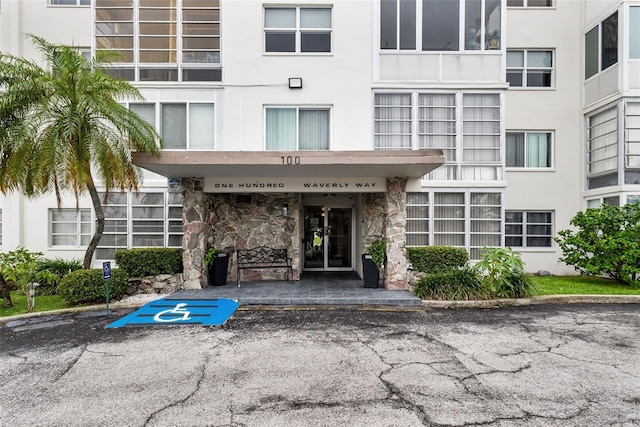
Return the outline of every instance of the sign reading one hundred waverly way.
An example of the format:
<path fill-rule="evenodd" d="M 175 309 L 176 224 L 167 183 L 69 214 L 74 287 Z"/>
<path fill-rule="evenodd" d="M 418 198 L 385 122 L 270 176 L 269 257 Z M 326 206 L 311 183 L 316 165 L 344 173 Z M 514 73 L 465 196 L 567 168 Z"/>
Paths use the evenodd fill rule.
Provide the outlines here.
<path fill-rule="evenodd" d="M 386 192 L 386 177 L 359 178 L 266 178 L 230 177 L 232 178 L 216 177 L 214 178 L 205 178 L 204 185 L 204 191 L 214 193 L 272 192 L 306 192 L 359 193 Z"/>

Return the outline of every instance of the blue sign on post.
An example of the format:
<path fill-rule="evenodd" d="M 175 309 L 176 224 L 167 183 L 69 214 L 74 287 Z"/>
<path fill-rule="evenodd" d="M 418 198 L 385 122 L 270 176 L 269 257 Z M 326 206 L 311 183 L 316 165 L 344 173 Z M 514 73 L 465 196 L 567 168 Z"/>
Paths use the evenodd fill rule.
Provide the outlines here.
<path fill-rule="evenodd" d="M 162 325 L 186 325 L 219 326 L 225 323 L 237 309 L 239 305 L 238 300 L 226 299 L 204 300 L 173 300 L 159 299 L 142 306 L 137 310 L 109 324 L 105 328 L 116 328 L 131 325 L 141 326 Z"/>
<path fill-rule="evenodd" d="M 110 279 L 111 277 L 111 267 L 110 262 L 103 262 L 103 279 L 106 280 Z"/>
<path fill-rule="evenodd" d="M 108 262 L 103 262 L 103 278 L 105 282 L 105 289 L 106 311 L 106 317 L 108 318 L 110 314 L 109 307 L 109 281 L 111 278 L 111 267 L 110 262 L 106 261 Z"/>

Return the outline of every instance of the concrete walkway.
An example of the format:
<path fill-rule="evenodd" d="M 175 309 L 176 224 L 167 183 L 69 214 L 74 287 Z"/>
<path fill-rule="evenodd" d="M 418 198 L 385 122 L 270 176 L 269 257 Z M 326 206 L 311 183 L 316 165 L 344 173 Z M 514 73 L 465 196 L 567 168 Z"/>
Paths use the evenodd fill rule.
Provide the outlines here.
<path fill-rule="evenodd" d="M 364 282 L 353 272 L 305 272 L 300 281 L 242 281 L 240 288 L 233 281 L 224 286 L 213 286 L 202 289 L 182 290 L 164 298 L 167 299 L 208 299 L 229 298 L 238 300 L 241 305 L 283 305 L 287 306 L 316 305 L 359 305 L 394 306 L 421 306 L 421 300 L 408 291 L 389 290 L 382 288 L 364 288 Z"/>

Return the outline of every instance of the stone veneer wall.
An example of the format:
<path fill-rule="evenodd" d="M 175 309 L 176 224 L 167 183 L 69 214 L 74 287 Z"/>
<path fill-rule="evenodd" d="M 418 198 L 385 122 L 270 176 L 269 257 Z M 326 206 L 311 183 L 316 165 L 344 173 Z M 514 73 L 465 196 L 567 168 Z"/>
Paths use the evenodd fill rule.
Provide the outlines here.
<path fill-rule="evenodd" d="M 171 294 L 183 289 L 183 284 L 184 282 L 182 272 L 174 275 L 164 274 L 154 276 L 150 276 L 142 278 L 130 278 L 128 281 L 128 286 L 125 293 L 129 296 L 143 294 L 156 294 L 160 295 Z"/>
<path fill-rule="evenodd" d="M 387 241 L 387 246 L 386 250 L 388 262 L 385 271 L 385 284 L 388 289 L 407 289 L 407 268 L 408 264 L 406 254 L 406 178 L 391 178 L 387 181 L 386 214 L 386 225 L 385 234 Z"/>
<path fill-rule="evenodd" d="M 183 242 L 183 261 L 184 269 L 183 276 L 185 289 L 197 289 L 206 286 L 206 269 L 204 265 L 204 254 L 206 250 L 208 239 L 212 232 L 211 227 L 208 221 L 209 217 L 208 208 L 209 208 L 208 197 L 201 189 L 202 180 L 198 179 L 183 178 L 182 181 L 182 188 L 184 196 L 183 207 L 183 229 L 184 233 Z"/>
<path fill-rule="evenodd" d="M 386 215 L 386 193 L 362 193 L 361 233 L 362 237 L 361 248 L 362 253 L 366 253 L 368 247 L 373 240 L 377 238 L 384 237 L 385 233 Z"/>
<path fill-rule="evenodd" d="M 299 280 L 300 274 L 300 202 L 298 194 L 286 193 L 268 193 L 264 194 L 250 194 L 251 201 L 247 203 L 237 203 L 235 194 L 208 194 L 209 215 L 207 220 L 212 232 L 207 243 L 230 254 L 228 280 L 235 281 L 237 277 L 236 262 L 233 254 L 235 250 L 253 248 L 259 246 L 266 246 L 274 248 L 287 248 L 289 256 L 292 260 L 294 280 Z M 242 280 L 286 280 L 286 269 L 259 269 L 242 271 Z M 286 218 L 282 217 L 282 205 L 288 205 L 288 214 Z"/>
<path fill-rule="evenodd" d="M 387 193 L 368 193 L 362 194 L 362 213 L 361 217 L 362 237 L 362 253 L 366 253 L 368 245 L 375 239 L 381 237 L 386 238 L 387 244 L 386 254 L 387 262 L 384 272 L 384 286 L 389 289 L 406 289 L 407 285 L 406 234 L 406 178 L 389 178 L 387 182 Z"/>

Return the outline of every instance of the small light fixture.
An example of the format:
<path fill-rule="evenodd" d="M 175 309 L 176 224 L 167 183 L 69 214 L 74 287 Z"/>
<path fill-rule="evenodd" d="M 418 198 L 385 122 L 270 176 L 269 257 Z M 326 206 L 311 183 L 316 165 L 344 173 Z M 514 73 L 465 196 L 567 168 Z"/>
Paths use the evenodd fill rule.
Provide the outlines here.
<path fill-rule="evenodd" d="M 287 218 L 288 214 L 288 204 L 284 204 L 282 207 L 282 216 L 283 218 Z"/>
<path fill-rule="evenodd" d="M 288 84 L 290 89 L 301 89 L 302 87 L 302 78 L 298 77 L 294 78 L 289 78 Z"/>

